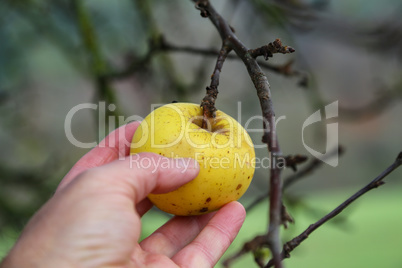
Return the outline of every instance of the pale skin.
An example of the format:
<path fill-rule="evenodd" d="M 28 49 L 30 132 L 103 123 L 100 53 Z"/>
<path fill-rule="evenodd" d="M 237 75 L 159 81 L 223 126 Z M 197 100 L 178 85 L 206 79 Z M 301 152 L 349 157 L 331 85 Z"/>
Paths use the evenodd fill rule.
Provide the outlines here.
<path fill-rule="evenodd" d="M 174 162 L 168 167 L 141 167 L 130 165 L 129 142 L 139 124 L 134 122 L 120 128 L 106 138 L 97 146 L 80 159 L 63 179 L 54 195 L 30 220 L 14 247 L 0 265 L 0 268 L 25 268 L 36 267 L 45 268 L 84 267 L 165 267 L 213 267 L 232 242 L 240 229 L 245 217 L 245 210 L 239 202 L 231 202 L 218 211 L 200 216 L 182 217 L 175 216 L 144 240 L 139 242 L 141 230 L 141 217 L 153 206 L 146 197 L 150 193 L 162 193 L 171 191 L 194 179 L 199 171 L 199 166 L 195 163 L 186 168 L 180 167 L 179 163 Z M 149 153 L 141 153 L 140 158 L 158 158 L 162 156 Z M 168 161 L 181 161 L 172 159 Z"/>

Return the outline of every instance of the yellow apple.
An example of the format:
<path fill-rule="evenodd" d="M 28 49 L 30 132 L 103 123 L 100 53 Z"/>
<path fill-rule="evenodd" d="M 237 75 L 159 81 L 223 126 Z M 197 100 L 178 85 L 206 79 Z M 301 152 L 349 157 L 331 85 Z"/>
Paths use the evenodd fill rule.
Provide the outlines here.
<path fill-rule="evenodd" d="M 196 159 L 200 166 L 200 172 L 195 179 L 174 191 L 163 194 L 150 194 L 148 197 L 154 205 L 166 212 L 177 215 L 197 215 L 207 213 L 218 209 L 229 202 L 239 199 L 246 191 L 250 184 L 255 170 L 255 155 L 253 143 L 245 129 L 232 117 L 218 110 L 215 119 L 208 123 L 207 128 L 202 128 L 203 115 L 201 106 L 191 103 L 171 103 L 158 108 L 149 114 L 141 123 L 134 135 L 131 146 L 131 154 L 142 152 L 152 152 L 166 157 L 175 158 L 183 157 Z"/>

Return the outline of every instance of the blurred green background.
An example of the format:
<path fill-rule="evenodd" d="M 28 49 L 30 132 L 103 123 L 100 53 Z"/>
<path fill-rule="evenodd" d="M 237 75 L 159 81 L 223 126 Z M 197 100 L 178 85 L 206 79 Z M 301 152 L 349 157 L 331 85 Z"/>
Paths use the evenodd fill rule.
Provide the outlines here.
<path fill-rule="evenodd" d="M 65 122 L 68 112 L 79 104 L 103 102 L 117 105 L 114 111 L 107 110 L 106 121 L 99 122 L 99 110 L 87 109 L 78 111 L 71 120 L 73 137 L 82 142 L 99 141 L 107 132 L 119 126 L 119 116 L 125 119 L 133 115 L 143 117 L 151 111 L 151 104 L 170 102 L 174 100 L 201 103 L 217 57 L 183 52 L 185 47 L 219 50 L 221 41 L 218 34 L 209 20 L 201 17 L 191 1 L 93 0 L 1 0 L 0 8 L 0 257 L 5 255 L 30 217 L 53 193 L 58 183 L 75 162 L 90 149 L 75 147 L 66 137 Z M 250 48 L 256 48 L 280 38 L 283 43 L 297 49 L 292 55 L 275 55 L 267 63 L 275 67 L 292 67 L 286 73 L 265 69 L 270 83 L 277 117 L 285 118 L 277 126 L 279 141 L 284 154 L 303 154 L 313 158 L 302 143 L 302 125 L 309 115 L 335 101 L 339 102 L 339 116 L 335 121 L 339 123 L 339 142 L 345 150 L 336 168 L 325 164 L 287 190 L 285 195 L 290 213 L 297 222 L 282 234 L 286 242 L 331 210 L 385 169 L 402 149 L 401 105 L 402 89 L 401 71 L 402 47 L 402 4 L 397 0 L 345 1 L 305 0 L 281 1 L 237 0 L 233 1 L 210 1 L 236 30 L 237 36 Z M 401 170 L 388 176 L 386 185 L 367 194 L 349 208 L 337 219 L 319 229 L 297 249 L 285 263 L 289 267 L 402 267 L 402 260 L 397 251 L 402 247 Z M 241 61 L 228 59 L 221 75 L 217 107 L 236 118 L 244 125 L 251 117 L 261 115 L 255 90 Z M 267 200 L 248 212 L 247 221 L 230 251 L 238 250 L 244 242 L 265 231 L 267 222 Z M 241 200 L 246 206 L 268 190 L 268 170 L 260 168 L 256 172 L 252 185 Z M 325 152 L 325 124 L 317 123 L 305 129 L 305 144 L 321 152 Z M 144 236 L 161 225 L 167 218 L 155 210 L 144 216 Z M 246 255 L 234 267 L 242 267 L 253 262 L 251 255 Z M 250 133 L 255 144 L 261 145 L 261 132 Z M 261 128 L 261 119 L 249 123 L 248 128 Z M 259 157 L 267 156 L 267 148 L 259 148 L 255 150 Z M 161 35 L 171 48 L 161 47 Z M 283 175 L 284 179 L 294 173 L 288 168 Z M 106 122 L 106 130 L 99 128 Z"/>

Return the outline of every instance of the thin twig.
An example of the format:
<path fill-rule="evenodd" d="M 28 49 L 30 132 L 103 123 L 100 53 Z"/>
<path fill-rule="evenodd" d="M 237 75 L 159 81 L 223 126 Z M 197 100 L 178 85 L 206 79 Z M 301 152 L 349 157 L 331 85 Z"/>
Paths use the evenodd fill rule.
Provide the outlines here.
<path fill-rule="evenodd" d="M 321 167 L 324 162 L 322 160 L 325 160 L 334 156 L 337 151 L 338 151 L 338 155 L 340 156 L 344 153 L 344 149 L 341 145 L 333 150 L 326 154 L 325 158 L 321 160 L 314 158 L 313 160 L 312 160 L 304 167 L 297 172 L 291 175 L 284 179 L 284 181 L 282 189 L 284 191 L 298 181 L 299 181 L 309 175 L 320 167 Z M 262 194 L 255 199 L 252 203 L 247 206 L 246 207 L 246 211 L 250 211 L 253 209 L 260 203 L 269 197 L 269 192 L 264 192 L 266 193 Z"/>
<path fill-rule="evenodd" d="M 194 55 L 199 55 L 211 57 L 215 57 L 219 55 L 219 51 L 214 48 L 198 48 L 190 46 L 181 46 L 172 44 L 161 36 L 160 41 L 156 42 L 154 40 L 150 42 L 150 48 L 146 54 L 142 57 L 138 59 L 134 60 L 127 66 L 121 70 L 110 71 L 104 75 L 107 79 L 113 80 L 117 80 L 126 78 L 136 72 L 140 70 L 149 63 L 153 56 L 158 53 L 172 52 L 179 53 L 186 53 Z M 293 76 L 300 76 L 303 80 L 305 75 L 298 71 L 292 68 L 293 64 L 293 60 L 291 60 L 284 64 L 280 65 L 276 65 L 272 64 L 262 61 L 258 61 L 258 64 L 263 68 L 274 73 L 283 75 L 288 77 Z M 235 60 L 241 60 L 237 55 L 233 55 L 229 54 L 226 59 Z"/>
<path fill-rule="evenodd" d="M 308 157 L 304 155 L 297 154 L 295 155 L 288 155 L 283 158 L 285 163 L 285 166 L 290 168 L 294 171 L 296 172 L 297 170 L 297 166 L 307 161 Z"/>
<path fill-rule="evenodd" d="M 286 54 L 291 53 L 295 51 L 292 47 L 287 46 L 283 46 L 281 41 L 280 39 L 276 39 L 275 41 L 256 49 L 252 49 L 249 51 L 250 55 L 254 58 L 256 58 L 260 56 L 264 56 L 264 59 L 268 61 L 269 57 L 273 57 L 273 54 L 278 53 Z"/>
<path fill-rule="evenodd" d="M 291 175 L 284 180 L 283 189 L 284 190 L 288 189 L 289 187 L 304 177 L 310 174 L 324 163 L 324 161 L 335 156 L 336 155 L 340 156 L 344 153 L 344 149 L 340 144 L 339 146 L 335 148 L 327 153 L 326 153 L 324 158 L 320 160 L 321 159 L 315 159 L 312 161 L 304 168 L 298 172 L 292 175 Z"/>
<path fill-rule="evenodd" d="M 347 207 L 353 202 L 360 197 L 369 191 L 382 185 L 386 182 L 382 181 L 392 172 L 398 168 L 402 163 L 402 150 L 393 163 L 372 181 L 349 198 L 337 207 L 332 211 L 323 217 L 315 223 L 310 225 L 308 228 L 299 235 L 288 242 L 283 246 L 283 250 L 281 254 L 282 259 L 290 257 L 290 253 L 305 240 L 307 239 L 309 235 L 325 223 L 333 218 L 343 211 Z M 271 267 L 276 263 L 272 260 L 264 267 Z"/>
<path fill-rule="evenodd" d="M 197 54 L 205 56 L 211 56 L 215 57 L 220 52 L 213 48 L 198 48 L 186 46 L 180 46 L 174 45 L 169 42 L 165 40 L 161 49 L 163 53 L 164 51 L 171 52 L 176 52 L 193 54 Z M 278 65 L 270 64 L 266 62 L 262 61 L 258 61 L 258 64 L 263 68 L 278 74 L 281 74 L 285 76 L 303 76 L 300 72 L 292 69 L 293 61 L 294 60 L 290 60 L 290 61 L 282 65 Z M 229 54 L 226 59 L 235 60 L 240 60 L 239 56 Z"/>

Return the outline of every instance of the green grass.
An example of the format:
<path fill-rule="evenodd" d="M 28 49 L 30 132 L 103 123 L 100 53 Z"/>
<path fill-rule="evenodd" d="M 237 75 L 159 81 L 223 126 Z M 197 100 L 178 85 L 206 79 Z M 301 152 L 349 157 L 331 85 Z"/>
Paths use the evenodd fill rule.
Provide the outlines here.
<path fill-rule="evenodd" d="M 319 268 L 360 267 L 371 268 L 378 267 L 397 268 L 402 267 L 402 256 L 400 252 L 402 248 L 402 196 L 398 190 L 391 190 L 386 186 L 373 190 L 354 203 L 341 214 L 345 220 L 338 224 L 334 224 L 337 218 L 327 223 L 318 229 L 296 249 L 292 253 L 290 259 L 285 260 L 284 264 L 288 268 Z M 324 193 L 302 199 L 309 205 L 319 210 L 322 214 L 313 216 L 306 213 L 301 209 L 290 212 L 297 222 L 287 230 L 282 230 L 285 242 L 301 232 L 326 213 L 330 211 L 352 194 L 354 190 L 347 191 L 331 193 Z M 235 241 L 226 253 L 226 257 L 240 249 L 244 242 L 248 241 L 256 235 L 261 234 L 266 230 L 267 218 L 267 204 L 262 204 L 247 214 L 245 223 Z M 143 223 L 144 234 L 148 234 L 157 228 L 166 217 L 153 213 L 145 216 Z M 251 254 L 247 254 L 233 264 L 233 268 L 256 267 Z"/>
<path fill-rule="evenodd" d="M 6 255 L 13 245 L 18 237 L 19 233 L 16 229 L 8 228 L 1 230 L 0 235 L 0 260 Z"/>
<path fill-rule="evenodd" d="M 386 189 L 387 185 L 368 193 L 343 212 L 346 221 L 339 224 L 328 223 L 317 230 L 293 252 L 290 259 L 285 260 L 285 266 L 289 268 L 296 267 L 301 268 L 306 267 L 310 268 L 321 267 L 333 268 L 344 267 L 362 267 L 369 268 L 379 267 L 396 268 L 402 267 L 402 256 L 400 252 L 402 248 L 402 196 L 398 190 Z M 237 238 L 227 253 L 228 256 L 240 248 L 242 244 L 255 236 L 264 232 L 267 222 L 267 204 L 261 204 L 248 214 L 245 222 Z M 351 194 L 354 190 L 326 194 L 325 193 L 309 197 L 304 199 L 306 203 L 324 213 L 330 211 Z M 317 220 L 321 215 L 313 217 L 301 209 L 291 212 L 297 222 L 287 230 L 282 232 L 285 241 L 300 233 L 311 223 Z M 165 216 L 152 211 L 143 217 L 143 232 L 146 236 L 160 226 L 166 220 Z M 0 236 L 0 257 L 5 255 L 17 236 L 17 232 L 13 230 L 4 230 Z M 247 254 L 236 262 L 233 267 L 237 268 L 244 267 L 255 267 L 251 254 Z"/>
<path fill-rule="evenodd" d="M 346 267 L 389 267 L 402 267 L 402 257 L 400 253 L 402 245 L 402 209 L 400 205 L 402 201 L 402 196 L 399 191 L 387 191 L 383 189 L 374 190 L 363 197 L 343 212 L 346 222 L 339 224 L 327 223 L 318 229 L 296 249 L 292 253 L 290 259 L 285 260 L 286 267 L 306 267 L 310 268 L 319 267 L 333 268 Z M 266 228 L 266 221 L 264 212 L 267 208 L 266 204 L 261 206 L 248 214 L 246 221 L 232 248 L 228 250 L 229 254 L 240 247 L 246 241 Z M 307 198 L 307 203 L 322 210 L 323 214 L 330 211 L 349 196 L 353 191 L 349 193 L 324 194 Z M 320 217 L 313 217 L 306 215 L 301 210 L 293 213 L 296 223 L 287 230 L 282 232 L 288 240 L 300 233 Z M 249 254 L 232 267 L 245 267 L 253 261 Z"/>

